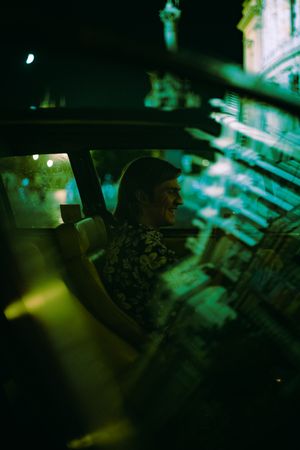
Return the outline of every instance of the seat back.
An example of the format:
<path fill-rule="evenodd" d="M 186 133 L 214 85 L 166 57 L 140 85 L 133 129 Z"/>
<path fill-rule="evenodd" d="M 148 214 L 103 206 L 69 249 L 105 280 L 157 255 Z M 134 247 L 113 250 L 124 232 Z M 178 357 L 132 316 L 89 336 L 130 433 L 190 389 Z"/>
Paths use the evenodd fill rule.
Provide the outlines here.
<path fill-rule="evenodd" d="M 119 335 L 135 346 L 141 346 L 145 341 L 145 335 L 137 323 L 123 312 L 113 301 L 110 297 L 101 279 L 100 269 L 104 254 L 107 241 L 107 234 L 104 222 L 100 216 L 94 216 L 85 218 L 73 223 L 64 223 L 59 225 L 55 231 L 59 247 L 66 264 L 66 268 L 70 286 L 83 304 L 95 317 Z"/>
<path fill-rule="evenodd" d="M 9 278 L 8 283 L 13 279 L 17 284 L 17 289 L 6 291 L 2 285 L 1 328 L 0 356 L 1 360 L 1 395 L 0 410 L 2 421 L 7 428 L 2 431 L 2 439 L 7 436 L 10 441 L 9 448 L 21 448 L 27 443 L 31 449 L 54 449 L 79 448 L 78 439 L 87 435 L 94 449 L 107 444 L 107 435 L 112 423 L 131 425 L 124 407 L 124 396 L 127 392 L 127 386 L 140 354 L 135 348 L 99 321 L 95 319 L 70 291 L 58 270 L 60 266 L 50 267 L 44 247 L 39 247 L 35 241 L 14 237 L 8 248 L 8 262 L 14 272 L 14 278 Z M 120 436 L 131 442 L 131 436 L 123 432 L 124 425 Z M 17 426 L 20 437 L 13 437 Z M 135 433 L 133 424 L 129 430 Z"/>

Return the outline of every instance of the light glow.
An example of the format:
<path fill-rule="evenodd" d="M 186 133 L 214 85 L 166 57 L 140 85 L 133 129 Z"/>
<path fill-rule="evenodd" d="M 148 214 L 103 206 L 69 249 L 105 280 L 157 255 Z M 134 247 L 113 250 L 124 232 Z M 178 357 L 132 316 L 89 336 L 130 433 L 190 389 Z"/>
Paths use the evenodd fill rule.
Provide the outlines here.
<path fill-rule="evenodd" d="M 229 160 L 225 160 L 223 159 L 212 165 L 209 169 L 209 174 L 214 176 L 223 175 L 231 175 L 233 172 L 233 170 L 231 162 Z"/>
<path fill-rule="evenodd" d="M 211 197 L 218 197 L 224 194 L 225 190 L 223 186 L 213 185 L 212 186 L 208 186 L 204 188 L 204 193 Z"/>
<path fill-rule="evenodd" d="M 38 154 L 34 154 L 33 156 L 32 154 L 32 158 L 35 160 L 38 160 L 39 156 Z"/>
<path fill-rule="evenodd" d="M 207 218 L 214 217 L 218 215 L 218 210 L 214 208 L 208 207 L 201 209 L 201 215 Z"/>
<path fill-rule="evenodd" d="M 26 60 L 26 64 L 31 64 L 34 60 L 35 57 L 34 56 L 32 53 L 29 53 Z"/>
<path fill-rule="evenodd" d="M 31 291 L 26 295 L 20 299 L 12 303 L 5 308 L 4 313 L 8 320 L 14 320 L 28 314 L 36 315 L 47 304 L 54 301 L 56 298 L 60 298 L 64 295 L 66 295 L 66 287 L 64 283 L 60 280 L 48 281 L 50 282 L 45 281 L 41 284 L 38 285 Z"/>
<path fill-rule="evenodd" d="M 50 159 L 47 161 L 47 165 L 49 168 L 53 166 L 53 160 Z"/>

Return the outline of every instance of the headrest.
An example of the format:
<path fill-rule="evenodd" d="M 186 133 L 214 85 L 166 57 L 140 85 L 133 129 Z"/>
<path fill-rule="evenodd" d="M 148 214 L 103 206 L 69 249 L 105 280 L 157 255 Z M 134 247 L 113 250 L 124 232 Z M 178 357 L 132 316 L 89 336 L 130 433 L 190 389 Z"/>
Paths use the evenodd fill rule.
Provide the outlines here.
<path fill-rule="evenodd" d="M 85 218 L 73 223 L 64 223 L 59 225 L 56 229 L 56 234 L 59 244 L 64 256 L 69 259 L 84 254 L 91 253 L 105 247 L 107 242 L 107 237 L 106 228 L 103 220 L 99 215 L 98 216 Z"/>

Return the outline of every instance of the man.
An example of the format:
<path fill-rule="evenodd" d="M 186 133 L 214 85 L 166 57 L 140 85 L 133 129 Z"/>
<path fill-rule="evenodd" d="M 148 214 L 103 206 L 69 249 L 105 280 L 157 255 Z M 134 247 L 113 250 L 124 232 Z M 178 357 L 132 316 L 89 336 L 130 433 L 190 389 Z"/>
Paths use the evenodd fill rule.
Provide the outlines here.
<path fill-rule="evenodd" d="M 163 241 L 163 235 L 159 232 L 160 227 L 174 225 L 177 207 L 183 204 L 180 192 L 180 186 L 177 179 L 182 171 L 168 162 L 158 158 L 150 157 L 142 157 L 134 160 L 123 169 L 119 184 L 117 205 L 114 215 L 117 224 L 113 230 L 107 250 L 103 271 L 103 277 L 108 291 L 118 306 L 136 320 L 140 325 L 149 330 L 155 329 L 155 321 L 151 309 L 151 300 L 159 274 L 175 263 L 176 259 L 173 251 L 167 248 Z"/>

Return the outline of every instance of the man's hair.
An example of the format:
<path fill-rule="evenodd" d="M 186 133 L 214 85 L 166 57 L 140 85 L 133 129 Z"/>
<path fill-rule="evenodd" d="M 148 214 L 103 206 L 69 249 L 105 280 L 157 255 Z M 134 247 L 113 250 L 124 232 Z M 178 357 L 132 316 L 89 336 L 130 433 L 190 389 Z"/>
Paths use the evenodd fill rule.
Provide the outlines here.
<path fill-rule="evenodd" d="M 140 207 L 137 195 L 139 191 L 146 193 L 150 198 L 153 194 L 155 187 L 166 181 L 177 178 L 180 174 L 181 170 L 165 160 L 159 158 L 148 156 L 144 156 L 135 159 L 126 165 L 123 170 L 120 177 L 119 183 L 117 204 L 114 215 L 118 222 L 127 222 L 133 224 L 137 223 L 140 211 Z"/>

